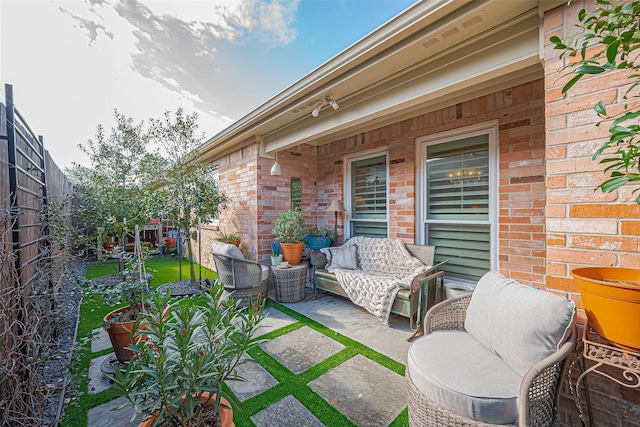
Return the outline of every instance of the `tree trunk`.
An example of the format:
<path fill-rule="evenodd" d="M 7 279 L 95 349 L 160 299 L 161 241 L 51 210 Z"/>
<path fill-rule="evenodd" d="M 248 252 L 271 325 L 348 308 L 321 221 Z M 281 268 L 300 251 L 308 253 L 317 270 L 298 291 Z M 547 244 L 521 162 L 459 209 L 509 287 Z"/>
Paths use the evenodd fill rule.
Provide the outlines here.
<path fill-rule="evenodd" d="M 193 252 L 191 242 L 190 232 L 189 232 L 185 235 L 187 235 L 186 240 L 189 259 L 190 273 L 190 281 L 192 284 L 196 282 L 195 276 L 195 269 L 193 259 Z"/>

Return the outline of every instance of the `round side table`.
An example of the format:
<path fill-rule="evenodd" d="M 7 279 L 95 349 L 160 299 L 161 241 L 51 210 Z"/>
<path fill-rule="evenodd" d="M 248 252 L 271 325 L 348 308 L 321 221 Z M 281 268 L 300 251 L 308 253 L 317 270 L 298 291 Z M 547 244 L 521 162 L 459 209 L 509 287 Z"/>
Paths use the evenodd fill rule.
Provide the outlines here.
<path fill-rule="evenodd" d="M 307 265 L 299 265 L 286 268 L 271 267 L 274 276 L 275 286 L 275 296 L 277 301 L 282 302 L 297 302 L 303 300 L 305 297 L 305 284 L 307 268 Z"/>

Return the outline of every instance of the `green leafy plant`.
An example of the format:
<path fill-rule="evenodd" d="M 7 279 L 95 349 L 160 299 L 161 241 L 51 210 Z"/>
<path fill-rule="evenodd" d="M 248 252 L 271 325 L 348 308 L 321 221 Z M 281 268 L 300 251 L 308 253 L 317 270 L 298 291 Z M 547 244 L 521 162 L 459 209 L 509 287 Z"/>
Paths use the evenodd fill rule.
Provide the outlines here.
<path fill-rule="evenodd" d="M 274 222 L 273 232 L 280 243 L 295 243 L 303 241 L 303 240 L 307 234 L 307 229 L 305 221 L 301 211 L 295 210 L 289 210 L 279 215 Z"/>
<path fill-rule="evenodd" d="M 309 234 L 313 237 L 329 237 L 332 241 L 333 242 L 336 240 L 337 236 L 334 228 L 325 228 L 321 227 L 319 228 L 315 228 L 309 229 Z"/>
<path fill-rule="evenodd" d="M 555 49 L 562 51 L 560 58 L 569 57 L 572 61 L 565 69 L 571 69 L 574 75 L 564 86 L 561 92 L 566 93 L 584 76 L 601 74 L 614 71 L 629 72 L 627 77 L 629 84 L 624 93 L 624 106 L 618 114 L 609 114 L 603 101 L 599 101 L 593 108 L 603 120 L 612 120 L 609 129 L 609 138 L 593 155 L 594 160 L 600 158 L 600 163 L 604 165 L 609 177 L 597 187 L 605 193 L 613 191 L 628 183 L 640 182 L 640 149 L 638 137 L 640 130 L 638 123 L 640 112 L 639 100 L 640 70 L 640 0 L 621 2 L 606 0 L 596 0 L 596 9 L 591 11 L 581 10 L 578 16 L 580 33 L 567 36 L 564 41 L 556 36 L 549 38 Z M 640 195 L 635 201 L 640 204 Z"/>
<path fill-rule="evenodd" d="M 197 114 L 185 115 L 181 108 L 174 113 L 166 111 L 162 120 L 151 119 L 151 138 L 162 146 L 165 157 L 156 164 L 156 169 L 164 171 L 154 182 L 153 192 L 158 209 L 164 218 L 169 218 L 186 231 L 196 228 L 199 221 L 207 223 L 214 219 L 221 208 L 225 207 L 229 200 L 225 195 L 219 192 L 214 165 L 200 161 L 199 149 L 204 136 L 197 133 Z M 190 282 L 195 283 L 195 274 L 191 233 L 187 232 L 185 238 L 190 264 Z"/>
<path fill-rule="evenodd" d="M 262 342 L 250 340 L 263 316 L 261 303 L 242 310 L 233 298 L 224 298 L 222 283 L 216 281 L 210 288 L 204 299 L 193 298 L 172 303 L 169 294 L 158 294 L 148 302 L 149 310 L 140 317 L 132 329 L 132 341 L 140 344 L 131 346 L 134 356 L 125 373 L 115 372 L 113 392 L 126 398 L 128 402 L 120 407 L 131 406 L 136 413 L 157 416 L 153 425 L 185 426 L 189 420 L 200 426 L 207 415 L 204 403 L 207 399 L 215 399 L 212 410 L 217 413 L 222 404 L 221 397 L 233 402 L 233 398 L 221 387 L 226 380 L 245 380 L 236 373 L 236 367 L 245 361 L 242 357 L 245 352 Z M 140 335 L 145 335 L 145 340 L 139 340 Z"/>
<path fill-rule="evenodd" d="M 220 241 L 224 242 L 237 241 L 241 240 L 239 234 L 235 232 L 227 232 L 229 233 L 221 232 L 217 232 L 217 240 Z"/>

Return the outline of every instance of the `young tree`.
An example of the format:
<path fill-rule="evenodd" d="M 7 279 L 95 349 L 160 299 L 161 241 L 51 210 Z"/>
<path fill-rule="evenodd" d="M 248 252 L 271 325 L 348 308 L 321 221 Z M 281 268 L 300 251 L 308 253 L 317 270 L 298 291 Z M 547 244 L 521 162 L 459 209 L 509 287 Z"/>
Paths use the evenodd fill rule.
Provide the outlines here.
<path fill-rule="evenodd" d="M 135 124 L 133 119 L 125 116 L 114 110 L 116 124 L 107 136 L 102 125 L 98 125 L 95 139 L 78 146 L 89 156 L 90 166 L 75 164 L 67 172 L 76 189 L 75 194 L 74 215 L 83 221 L 82 227 L 92 232 L 97 239 L 103 234 L 121 236 L 129 229 L 133 229 L 136 224 L 144 226 L 152 216 L 152 208 L 148 194 L 144 189 L 154 172 L 152 168 L 156 163 L 154 154 L 148 152 L 149 137 L 142 122 Z"/>
<path fill-rule="evenodd" d="M 190 230 L 197 227 L 198 219 L 205 223 L 212 221 L 221 209 L 226 206 L 228 199 L 219 192 L 212 165 L 201 162 L 198 149 L 204 136 L 197 133 L 197 114 L 185 115 L 181 108 L 174 113 L 166 111 L 162 120 L 151 119 L 151 136 L 163 147 L 165 158 L 162 168 L 163 172 L 158 178 L 153 192 L 156 202 L 163 216 L 172 220 L 184 230 L 190 264 L 190 282 L 195 283 L 192 242 Z"/>

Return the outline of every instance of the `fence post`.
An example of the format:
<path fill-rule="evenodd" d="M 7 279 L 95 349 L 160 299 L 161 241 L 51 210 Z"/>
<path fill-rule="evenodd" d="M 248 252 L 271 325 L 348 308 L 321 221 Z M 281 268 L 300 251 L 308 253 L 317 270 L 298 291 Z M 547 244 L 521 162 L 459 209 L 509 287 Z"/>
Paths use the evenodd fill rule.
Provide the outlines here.
<path fill-rule="evenodd" d="M 8 151 L 9 180 L 10 202 L 10 209 L 12 220 L 12 241 L 15 258 L 15 266 L 18 274 L 19 282 L 22 283 L 21 264 L 20 237 L 20 220 L 19 216 L 20 212 L 18 201 L 17 168 L 16 134 L 15 119 L 15 108 L 13 98 L 13 89 L 11 84 L 5 84 L 5 90 L 7 114 L 7 129 Z"/>

